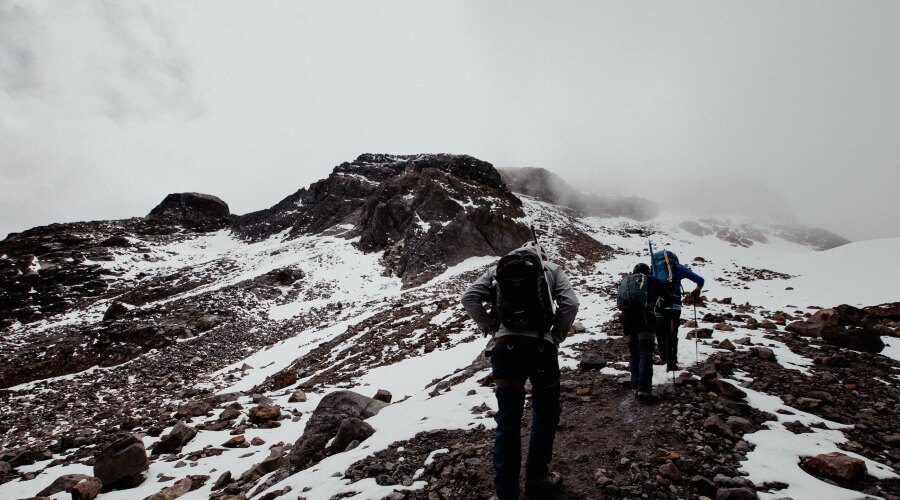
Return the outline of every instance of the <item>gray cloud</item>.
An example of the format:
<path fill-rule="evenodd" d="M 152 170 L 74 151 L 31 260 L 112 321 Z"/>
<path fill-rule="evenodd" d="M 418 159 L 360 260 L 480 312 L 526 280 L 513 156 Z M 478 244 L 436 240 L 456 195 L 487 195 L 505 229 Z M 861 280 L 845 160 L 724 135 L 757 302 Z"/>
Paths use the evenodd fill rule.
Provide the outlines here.
<path fill-rule="evenodd" d="M 900 180 L 900 31 L 900 4 L 886 0 L 859 4 L 804 2 L 702 2 L 683 5 L 583 1 L 560 4 L 478 3 L 301 3 L 286 1 L 237 3 L 74 1 L 61 3 L 0 0 L 0 233 L 60 221 L 143 215 L 170 191 L 203 191 L 222 197 L 238 214 L 262 208 L 327 174 L 333 166 L 365 152 L 446 152 L 471 154 L 500 166 L 545 166 L 584 190 L 659 199 L 674 211 L 740 213 L 823 226 L 855 239 L 900 235 L 894 191 Z"/>

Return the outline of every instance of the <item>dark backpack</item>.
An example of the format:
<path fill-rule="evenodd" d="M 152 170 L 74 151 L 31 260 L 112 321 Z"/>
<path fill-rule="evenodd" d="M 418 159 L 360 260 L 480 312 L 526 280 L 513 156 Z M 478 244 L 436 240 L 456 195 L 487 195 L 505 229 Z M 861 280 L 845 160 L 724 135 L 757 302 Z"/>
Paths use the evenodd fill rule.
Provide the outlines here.
<path fill-rule="evenodd" d="M 532 252 L 526 250 L 511 253 L 501 258 L 497 266 L 495 276 L 497 293 L 496 300 L 497 313 L 500 323 L 512 330 L 546 332 L 553 326 L 554 316 L 548 287 L 540 257 Z"/>
<path fill-rule="evenodd" d="M 647 276 L 640 274 L 633 274 L 623 278 L 619 285 L 617 297 L 617 305 L 619 309 L 623 311 L 628 310 L 644 311 L 647 307 L 648 303 L 648 281 Z"/>

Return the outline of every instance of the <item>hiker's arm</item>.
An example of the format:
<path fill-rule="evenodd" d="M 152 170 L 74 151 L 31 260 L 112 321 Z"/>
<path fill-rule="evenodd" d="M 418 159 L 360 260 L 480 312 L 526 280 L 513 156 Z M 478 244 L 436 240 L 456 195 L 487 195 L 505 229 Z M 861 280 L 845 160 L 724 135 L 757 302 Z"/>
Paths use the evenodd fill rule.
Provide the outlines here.
<path fill-rule="evenodd" d="M 468 314 L 482 331 L 488 333 L 492 333 L 492 320 L 490 315 L 484 307 L 484 302 L 490 300 L 490 295 L 491 282 L 493 278 L 493 269 L 488 271 L 464 292 L 461 298 L 461 303 Z"/>
<path fill-rule="evenodd" d="M 557 304 L 556 319 L 556 323 L 555 328 L 567 333 L 574 322 L 579 308 L 579 302 L 570 281 L 562 270 L 558 268 L 554 281 L 553 298 Z"/>
<path fill-rule="evenodd" d="M 703 278 L 690 270 L 686 266 L 679 264 L 679 268 L 680 274 L 683 279 L 687 279 L 695 283 L 696 285 L 695 291 L 697 296 L 703 287 L 705 282 Z"/>

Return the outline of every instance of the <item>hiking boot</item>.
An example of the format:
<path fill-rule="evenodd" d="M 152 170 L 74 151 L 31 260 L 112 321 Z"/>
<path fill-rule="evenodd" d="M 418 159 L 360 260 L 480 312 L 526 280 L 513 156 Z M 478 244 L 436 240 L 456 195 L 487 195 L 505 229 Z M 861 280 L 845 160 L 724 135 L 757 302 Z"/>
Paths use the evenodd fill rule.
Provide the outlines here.
<path fill-rule="evenodd" d="M 562 477 L 560 473 L 554 472 L 550 472 L 545 477 L 534 479 L 530 478 L 526 479 L 525 488 L 526 496 L 531 495 L 532 498 L 542 498 L 540 497 L 534 497 L 535 494 L 546 493 L 546 492 L 560 488 L 562 484 Z"/>
<path fill-rule="evenodd" d="M 657 356 L 653 358 L 655 359 L 654 360 L 653 364 L 656 365 L 662 365 L 667 364 L 665 359 Z"/>
<path fill-rule="evenodd" d="M 657 400 L 657 396 L 656 396 L 651 392 L 647 392 L 639 391 L 635 394 L 637 399 L 642 402 L 651 402 Z"/>

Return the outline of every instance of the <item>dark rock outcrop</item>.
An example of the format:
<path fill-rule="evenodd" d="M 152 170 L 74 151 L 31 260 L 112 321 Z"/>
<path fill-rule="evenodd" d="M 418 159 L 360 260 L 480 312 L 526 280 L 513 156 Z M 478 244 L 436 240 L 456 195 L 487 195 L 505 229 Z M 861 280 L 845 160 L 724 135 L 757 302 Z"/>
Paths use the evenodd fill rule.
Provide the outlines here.
<path fill-rule="evenodd" d="M 409 286 L 423 283 L 447 268 L 472 256 L 504 254 L 531 238 L 529 230 L 519 219 L 524 216 L 520 200 L 504 185 L 499 173 L 490 164 L 465 155 L 415 155 L 403 156 L 364 154 L 352 162 L 339 165 L 327 178 L 298 191 L 269 209 L 235 218 L 235 231 L 247 238 L 260 239 L 289 229 L 291 236 L 322 233 L 358 239 L 357 247 L 366 252 L 383 251 L 385 265 Z"/>
<path fill-rule="evenodd" d="M 331 447 L 325 448 L 329 441 L 337 436 L 344 421 L 348 419 L 356 419 L 361 421 L 378 413 L 387 403 L 349 391 L 338 391 L 327 395 L 321 401 L 310 418 L 300 439 L 293 445 L 289 457 L 292 470 L 297 471 L 304 469 L 318 462 L 330 454 L 340 450 L 336 450 Z M 344 435 L 356 439 L 365 432 L 351 432 L 355 429 L 344 429 Z M 364 426 L 358 425 L 356 430 L 364 430 Z M 370 428 L 365 422 L 360 422 Z"/>
<path fill-rule="evenodd" d="M 159 224 L 179 225 L 189 229 L 200 231 L 213 231 L 227 227 L 230 222 L 230 211 L 228 205 L 217 197 L 208 194 L 192 193 L 174 193 L 166 196 L 163 201 L 148 214 L 147 220 Z"/>

